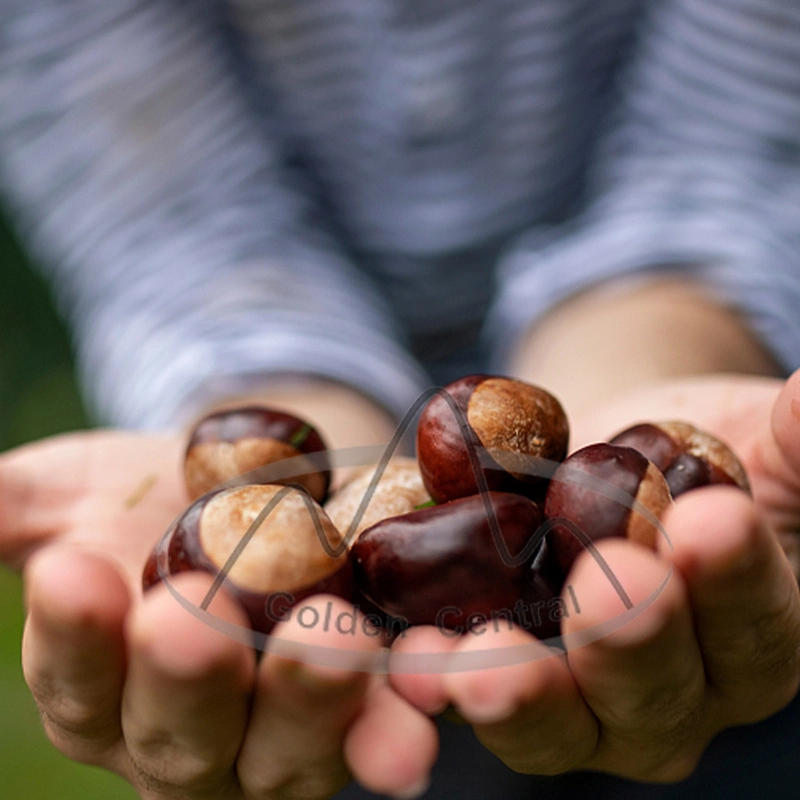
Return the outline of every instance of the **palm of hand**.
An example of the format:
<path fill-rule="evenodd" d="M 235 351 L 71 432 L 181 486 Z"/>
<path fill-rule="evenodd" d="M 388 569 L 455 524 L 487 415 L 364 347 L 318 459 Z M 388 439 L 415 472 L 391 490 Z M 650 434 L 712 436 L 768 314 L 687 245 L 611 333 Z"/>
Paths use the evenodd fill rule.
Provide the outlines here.
<path fill-rule="evenodd" d="M 188 501 L 180 473 L 181 443 L 178 437 L 145 435 L 115 431 L 97 431 L 61 436 L 35 443 L 3 455 L 0 464 L 0 495 L 3 499 L 0 523 L 0 558 L 19 567 L 31 552 L 42 545 L 57 543 L 82 547 L 111 559 L 122 569 L 134 593 L 140 582 L 142 568 L 148 552 Z"/>

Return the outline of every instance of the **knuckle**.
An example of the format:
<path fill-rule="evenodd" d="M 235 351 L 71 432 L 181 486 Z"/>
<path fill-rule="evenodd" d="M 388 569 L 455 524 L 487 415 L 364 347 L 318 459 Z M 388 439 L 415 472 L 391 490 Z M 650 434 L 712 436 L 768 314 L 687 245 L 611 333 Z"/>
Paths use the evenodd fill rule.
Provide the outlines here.
<path fill-rule="evenodd" d="M 649 781 L 668 784 L 679 783 L 689 778 L 695 772 L 705 747 L 684 752 L 667 759 L 661 764 L 651 768 L 644 778 Z"/>
<path fill-rule="evenodd" d="M 675 783 L 685 780 L 694 772 L 716 728 L 712 728 L 706 716 L 705 705 L 690 705 L 677 708 L 663 704 L 653 708 L 652 716 L 659 721 L 637 726 L 626 726 L 624 730 L 605 730 L 597 751 L 589 763 L 630 779 L 646 782 Z"/>
<path fill-rule="evenodd" d="M 62 691 L 51 676 L 24 669 L 25 678 L 39 712 L 45 733 L 50 741 L 60 752 L 73 760 L 95 765 L 105 763 L 107 754 L 121 739 L 121 728 L 118 707 L 87 702 Z"/>
<path fill-rule="evenodd" d="M 671 746 L 667 743 L 658 744 L 654 742 L 643 746 L 631 740 L 617 741 L 612 743 L 606 742 L 606 747 L 587 764 L 591 768 L 598 768 L 631 780 L 647 783 L 651 782 L 668 784 L 682 782 L 691 776 L 697 767 L 710 739 L 710 736 L 703 735 L 681 745 Z"/>
<path fill-rule="evenodd" d="M 132 767 L 140 782 L 151 791 L 166 797 L 181 797 L 185 795 L 210 791 L 224 782 L 230 765 L 222 762 L 219 758 L 191 752 L 167 736 L 153 737 L 146 742 L 128 743 Z"/>
<path fill-rule="evenodd" d="M 730 712 L 730 724 L 748 724 L 760 721 L 776 713 L 786 706 L 795 697 L 800 686 L 800 675 L 797 667 L 789 671 L 784 665 L 777 665 L 772 669 L 761 672 L 757 675 L 743 678 L 739 681 L 726 685 L 722 694 Z"/>
<path fill-rule="evenodd" d="M 681 748 L 695 736 L 704 718 L 705 708 L 704 698 L 705 692 L 704 683 L 698 678 L 698 684 L 693 692 L 683 695 L 678 701 L 673 695 L 663 695 L 652 698 L 652 701 L 643 708 L 642 713 L 647 725 L 657 740 L 664 741 L 673 748 Z"/>
<path fill-rule="evenodd" d="M 116 741 L 120 735 L 119 719 L 116 713 L 110 713 L 107 708 L 99 708 L 75 699 L 67 695 L 39 687 L 33 693 L 48 736 L 59 748 L 68 741 L 91 743 L 98 747 L 110 744 Z"/>
<path fill-rule="evenodd" d="M 119 741 L 119 730 L 116 726 L 94 724 L 90 728 L 68 724 L 51 717 L 48 712 L 39 708 L 45 733 L 48 739 L 63 755 L 72 760 L 87 764 L 101 766 L 106 764 L 110 752 Z"/>
<path fill-rule="evenodd" d="M 695 680 L 675 688 L 653 687 L 650 692 L 636 695 L 627 704 L 616 698 L 617 702 L 597 709 L 605 729 L 616 737 L 637 741 L 644 745 L 653 742 L 673 750 L 683 747 L 695 734 L 703 718 L 705 706 L 705 685 L 703 675 L 697 675 Z"/>
<path fill-rule="evenodd" d="M 323 770 L 310 770 L 303 774 L 294 774 L 290 777 L 264 774 L 256 775 L 249 775 L 246 779 L 240 776 L 240 782 L 245 789 L 248 800 L 323 800 L 330 797 L 350 783 L 351 775 L 342 763 L 340 766 Z"/>
<path fill-rule="evenodd" d="M 68 733 L 85 738 L 98 738 L 107 733 L 110 726 L 106 714 L 87 705 L 62 697 L 59 702 L 49 706 L 47 712 L 48 718 L 61 729 Z"/>
<path fill-rule="evenodd" d="M 750 635 L 740 637 L 735 641 L 713 642 L 714 661 L 709 676 L 712 684 L 729 702 L 729 707 L 734 710 L 734 722 L 754 722 L 769 716 L 784 707 L 795 695 L 800 685 L 800 621 L 793 604 L 777 612 L 762 616 L 752 624 Z"/>
<path fill-rule="evenodd" d="M 513 754 L 497 754 L 507 767 L 517 773 L 524 775 L 555 776 L 579 767 L 571 759 L 567 759 L 562 755 L 554 757 L 544 754 L 538 754 L 534 757 L 529 755 Z"/>
<path fill-rule="evenodd" d="M 519 774 L 553 776 L 579 768 L 589 759 L 596 744 L 594 740 L 588 739 L 583 742 L 579 742 L 573 739 L 567 747 L 562 740 L 550 743 L 539 738 L 533 747 L 528 737 L 522 736 L 510 738 L 505 737 L 499 742 L 476 732 L 480 741 L 493 753 L 500 758 L 508 768 Z"/>

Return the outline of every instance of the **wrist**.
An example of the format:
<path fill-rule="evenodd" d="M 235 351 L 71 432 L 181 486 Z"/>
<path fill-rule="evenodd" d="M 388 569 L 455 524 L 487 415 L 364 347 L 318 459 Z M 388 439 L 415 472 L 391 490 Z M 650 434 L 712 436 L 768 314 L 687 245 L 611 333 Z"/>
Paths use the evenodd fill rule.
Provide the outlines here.
<path fill-rule="evenodd" d="M 511 363 L 511 370 L 522 378 L 542 385 L 557 395 L 569 409 L 581 412 L 620 393 L 675 377 L 720 373 L 780 375 L 778 366 L 752 333 L 739 313 L 718 302 L 698 284 L 687 279 L 655 278 L 643 283 L 594 288 L 572 298 L 554 309 L 531 328 L 518 346 Z"/>

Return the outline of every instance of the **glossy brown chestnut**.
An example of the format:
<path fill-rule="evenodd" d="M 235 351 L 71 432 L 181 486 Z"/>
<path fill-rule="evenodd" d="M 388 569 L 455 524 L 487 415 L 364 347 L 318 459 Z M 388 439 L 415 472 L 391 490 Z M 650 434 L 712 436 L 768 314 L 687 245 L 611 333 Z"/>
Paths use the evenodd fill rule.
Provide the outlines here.
<path fill-rule="evenodd" d="M 410 512 L 422 505 L 429 503 L 431 499 L 423 484 L 418 465 L 415 459 L 398 455 L 390 460 L 376 484 L 375 479 L 377 465 L 366 466 L 354 472 L 326 503 L 324 509 L 338 530 L 347 535 L 355 522 L 352 533 L 353 539 L 367 528 L 386 518 Z"/>
<path fill-rule="evenodd" d="M 483 496 L 472 496 L 384 520 L 364 531 L 351 550 L 357 587 L 385 613 L 408 620 L 410 624 L 431 624 L 454 630 L 469 628 L 477 619 L 488 620 L 513 617 L 515 605 L 519 602 L 539 540 L 537 535 L 542 519 L 540 508 L 527 498 L 509 493 L 490 492 Z M 486 503 L 491 505 L 502 542 L 494 540 Z"/>
<path fill-rule="evenodd" d="M 619 433 L 611 439 L 611 443 L 634 448 L 650 460 L 665 474 L 673 499 L 691 489 L 714 484 L 735 485 L 749 493 L 750 487 L 744 467 L 729 446 L 716 437 L 687 422 L 677 421 L 666 421 L 653 423 L 642 423 L 631 427 Z"/>
<path fill-rule="evenodd" d="M 252 485 L 223 490 L 205 495 L 193 503 L 178 520 L 167 542 L 166 572 L 171 575 L 190 570 L 204 570 L 217 577 L 223 569 L 227 571 L 223 586 L 238 599 L 247 612 L 252 629 L 265 633 L 269 632 L 285 610 L 312 593 L 331 593 L 349 600 L 352 595 L 352 568 L 345 553 L 334 557 L 342 542 L 342 537 L 320 507 L 299 489 L 274 485 Z M 142 586 L 146 589 L 159 580 L 157 547 L 146 562 Z M 252 533 L 248 531 L 270 502 L 275 505 Z M 242 551 L 231 558 L 240 546 Z"/>
<path fill-rule="evenodd" d="M 548 488 L 544 508 L 548 531 L 547 543 L 563 573 L 567 574 L 575 559 L 586 546 L 586 541 L 593 542 L 611 536 L 626 537 L 655 550 L 659 534 L 658 529 L 648 517 L 633 508 L 639 504 L 658 519 L 672 500 L 663 474 L 639 452 L 631 448 L 600 443 L 587 446 L 570 455 L 556 471 Z"/>
<path fill-rule="evenodd" d="M 567 454 L 569 430 L 566 414 L 557 399 L 539 387 L 505 377 L 474 375 L 458 380 L 433 397 L 422 412 L 417 430 L 417 454 L 424 483 L 432 498 L 439 503 L 475 494 L 480 490 L 470 454 L 486 450 L 480 456 L 487 487 L 492 490 L 513 492 L 541 499 L 553 462 L 561 462 Z M 530 457 L 541 459 L 534 475 Z M 460 412 L 455 414 L 447 395 Z"/>
<path fill-rule="evenodd" d="M 325 454 L 326 446 L 319 434 L 311 425 L 290 414 L 264 407 L 250 406 L 210 414 L 201 420 L 191 432 L 184 459 L 185 483 L 192 500 L 217 487 L 224 482 L 278 461 L 316 453 L 313 464 L 308 464 L 308 472 L 303 475 L 303 464 L 299 463 L 291 479 L 268 481 L 278 483 L 294 482 L 303 486 L 317 502 L 324 502 L 330 482 L 330 468 Z M 248 476 L 247 483 L 262 483 L 258 476 Z"/>

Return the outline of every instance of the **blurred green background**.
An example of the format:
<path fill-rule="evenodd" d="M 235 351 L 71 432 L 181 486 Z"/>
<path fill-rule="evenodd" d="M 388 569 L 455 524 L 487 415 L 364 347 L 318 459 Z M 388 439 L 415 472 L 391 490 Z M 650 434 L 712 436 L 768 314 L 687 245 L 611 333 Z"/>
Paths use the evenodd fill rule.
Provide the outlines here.
<path fill-rule="evenodd" d="M 0 216 L 0 451 L 62 431 L 88 427 L 87 421 L 73 375 L 70 342 L 64 326 L 58 318 L 46 286 L 29 265 L 9 227 Z M 23 681 L 20 665 L 20 645 L 23 623 L 20 582 L 18 576 L 0 567 L 0 755 L 0 796 L 5 800 L 127 800 L 138 797 L 123 781 L 96 769 L 75 764 L 60 755 L 49 743 L 43 734 L 37 712 Z"/>

